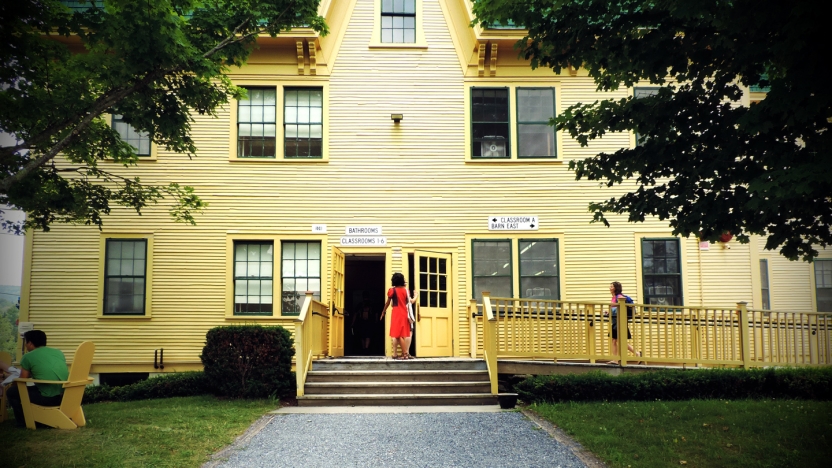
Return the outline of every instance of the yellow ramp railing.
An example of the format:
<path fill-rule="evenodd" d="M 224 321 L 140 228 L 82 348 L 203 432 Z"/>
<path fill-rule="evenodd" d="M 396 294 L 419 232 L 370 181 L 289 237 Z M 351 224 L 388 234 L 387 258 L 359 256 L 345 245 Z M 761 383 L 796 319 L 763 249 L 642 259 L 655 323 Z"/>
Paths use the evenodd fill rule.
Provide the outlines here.
<path fill-rule="evenodd" d="M 329 310 L 326 305 L 312 298 L 313 293 L 307 290 L 305 299 L 299 315 L 295 321 L 295 332 L 294 336 L 295 346 L 297 396 L 303 396 L 306 377 L 312 366 L 312 362 L 315 357 L 326 356 L 328 351 L 330 330 Z"/>
<path fill-rule="evenodd" d="M 473 301 L 469 304 L 472 356 L 495 358 L 607 361 L 618 361 L 624 366 L 641 360 L 653 364 L 709 366 L 832 365 L 832 313 L 805 313 L 750 310 L 742 302 L 730 307 L 696 307 L 637 304 L 590 302 L 493 297 L 483 292 L 482 305 Z M 613 347 L 613 327 L 620 331 L 617 346 Z M 633 338 L 625 341 L 628 331 Z"/>

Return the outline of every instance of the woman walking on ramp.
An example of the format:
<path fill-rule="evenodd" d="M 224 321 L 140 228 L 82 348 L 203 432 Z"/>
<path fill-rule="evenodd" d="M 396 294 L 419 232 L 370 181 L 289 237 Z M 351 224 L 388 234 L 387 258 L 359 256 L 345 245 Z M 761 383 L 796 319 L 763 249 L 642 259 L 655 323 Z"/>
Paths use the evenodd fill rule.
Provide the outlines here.
<path fill-rule="evenodd" d="M 394 273 L 391 279 L 392 286 L 387 293 L 387 299 L 379 320 L 383 320 L 388 308 L 392 301 L 393 307 L 391 314 L 390 336 L 396 340 L 402 351 L 401 356 L 397 355 L 397 351 L 395 346 L 393 346 L 393 358 L 399 360 L 412 359 L 408 352 L 407 344 L 407 340 L 411 335 L 411 326 L 408 318 L 407 303 L 415 303 L 417 298 L 411 298 L 405 286 L 405 280 L 403 274 L 399 273 Z"/>
<path fill-rule="evenodd" d="M 617 316 L 619 299 L 627 297 L 623 293 L 623 288 L 620 282 L 615 281 L 610 284 L 610 292 L 612 296 L 611 302 L 612 306 L 611 307 L 612 314 L 611 321 L 611 354 L 614 354 L 618 352 L 618 325 Z M 627 345 L 627 349 L 638 357 L 642 357 L 642 352 L 636 352 L 634 348 L 628 341 Z M 627 340 L 632 338 L 628 324 L 626 328 L 627 336 Z M 609 364 L 618 365 L 619 361 L 610 361 Z M 627 313 L 627 310 L 622 313 Z"/>

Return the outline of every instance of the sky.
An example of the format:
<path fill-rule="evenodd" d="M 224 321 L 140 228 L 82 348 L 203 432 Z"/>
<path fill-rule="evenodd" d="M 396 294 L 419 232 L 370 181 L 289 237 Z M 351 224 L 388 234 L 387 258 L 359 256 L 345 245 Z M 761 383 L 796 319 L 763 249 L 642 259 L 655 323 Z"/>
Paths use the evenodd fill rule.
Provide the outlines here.
<path fill-rule="evenodd" d="M 21 286 L 23 263 L 24 236 L 18 236 L 0 229 L 0 285 Z M 0 205 L 0 209 L 3 213 L 2 217 L 9 220 L 21 220 L 25 217 L 21 211 L 13 210 L 9 210 L 5 205 Z M 5 133 L 0 133 L 0 146 L 6 146 L 15 142 L 14 138 Z"/>
<path fill-rule="evenodd" d="M 17 235 L 1 230 L 0 231 L 0 285 L 21 286 L 23 262 L 24 235 Z M 21 220 L 25 217 L 21 211 L 15 210 L 9 210 L 7 207 L 0 205 L 0 210 L 4 211 L 3 218 L 11 220 Z"/>

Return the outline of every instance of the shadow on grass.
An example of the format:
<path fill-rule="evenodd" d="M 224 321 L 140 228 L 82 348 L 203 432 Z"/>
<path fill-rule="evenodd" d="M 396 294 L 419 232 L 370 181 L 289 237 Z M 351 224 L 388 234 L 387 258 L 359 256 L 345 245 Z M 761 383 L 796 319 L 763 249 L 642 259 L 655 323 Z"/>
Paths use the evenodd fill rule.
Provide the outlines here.
<path fill-rule="evenodd" d="M 200 396 L 138 401 L 99 403 L 84 406 L 88 426 L 75 430 L 39 429 L 34 431 L 15 428 L 13 419 L 0 424 L 0 458 L 2 466 L 50 467 L 63 466 L 145 466 L 196 467 L 207 461 L 211 454 L 231 443 L 255 421 L 269 411 L 275 409 L 276 403 L 266 400 L 224 400 L 209 396 Z"/>

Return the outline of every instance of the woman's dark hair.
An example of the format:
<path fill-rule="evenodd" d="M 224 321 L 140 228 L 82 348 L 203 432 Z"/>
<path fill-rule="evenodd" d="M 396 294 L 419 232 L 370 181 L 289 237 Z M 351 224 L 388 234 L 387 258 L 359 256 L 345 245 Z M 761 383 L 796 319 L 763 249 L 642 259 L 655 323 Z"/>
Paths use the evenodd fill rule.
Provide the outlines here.
<path fill-rule="evenodd" d="M 47 342 L 47 338 L 45 333 L 40 330 L 31 330 L 24 333 L 23 337 L 25 341 L 33 344 L 35 348 L 46 346 Z"/>
<path fill-rule="evenodd" d="M 616 296 L 622 294 L 622 284 L 619 282 L 615 281 L 610 284 L 613 286 L 614 290 Z"/>
<path fill-rule="evenodd" d="M 392 287 L 405 287 L 405 281 L 404 277 L 402 273 L 394 273 L 391 279 Z M 396 292 L 394 288 L 392 296 L 392 302 L 393 306 L 398 306 L 398 297 Z"/>

